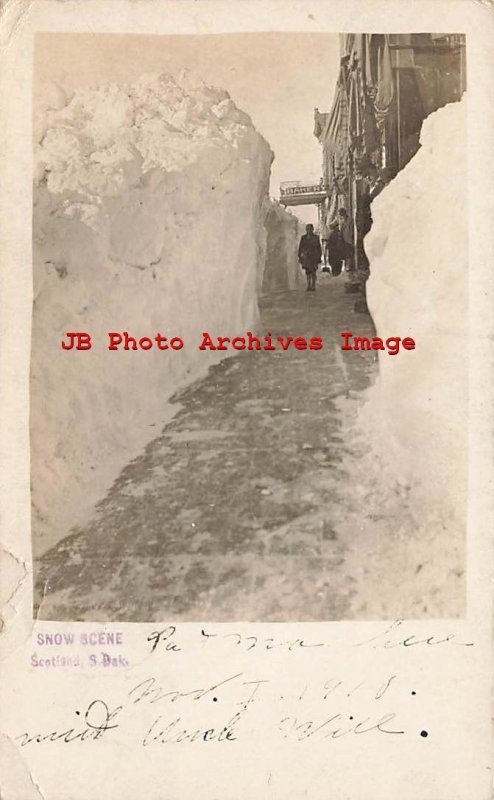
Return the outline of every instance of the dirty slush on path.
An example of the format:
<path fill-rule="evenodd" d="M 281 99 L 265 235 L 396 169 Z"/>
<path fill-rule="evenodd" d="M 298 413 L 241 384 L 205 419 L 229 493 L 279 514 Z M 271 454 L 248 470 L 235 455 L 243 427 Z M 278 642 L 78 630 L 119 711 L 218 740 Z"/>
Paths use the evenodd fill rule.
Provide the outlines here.
<path fill-rule="evenodd" d="M 258 335 L 322 336 L 324 347 L 318 351 L 242 351 L 211 368 L 207 376 L 173 398 L 179 411 L 163 430 L 121 473 L 104 500 L 97 507 L 90 523 L 74 530 L 43 555 L 36 567 L 35 615 L 45 619 L 153 621 L 226 620 L 266 621 L 343 619 L 350 614 L 350 600 L 359 589 L 346 560 L 348 542 L 338 534 L 337 520 L 357 511 L 365 527 L 365 510 L 353 507 L 351 475 L 347 472 L 348 458 L 358 458 L 347 437 L 363 390 L 368 387 L 377 369 L 375 352 L 341 352 L 342 330 L 369 336 L 375 334 L 369 316 L 353 314 L 354 296 L 344 294 L 344 279 L 323 278 L 315 294 L 298 290 L 263 298 Z"/>

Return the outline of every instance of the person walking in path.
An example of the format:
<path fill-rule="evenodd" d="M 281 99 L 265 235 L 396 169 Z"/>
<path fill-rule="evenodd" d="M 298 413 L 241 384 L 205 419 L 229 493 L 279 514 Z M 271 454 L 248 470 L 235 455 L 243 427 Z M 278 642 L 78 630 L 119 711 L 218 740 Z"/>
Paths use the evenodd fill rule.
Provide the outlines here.
<path fill-rule="evenodd" d="M 298 259 L 301 266 L 305 271 L 307 280 L 307 291 L 315 291 L 316 279 L 316 274 L 318 266 L 322 258 L 322 252 L 319 238 L 314 232 L 314 228 L 311 223 L 306 226 L 306 233 L 301 237 L 298 250 Z"/>

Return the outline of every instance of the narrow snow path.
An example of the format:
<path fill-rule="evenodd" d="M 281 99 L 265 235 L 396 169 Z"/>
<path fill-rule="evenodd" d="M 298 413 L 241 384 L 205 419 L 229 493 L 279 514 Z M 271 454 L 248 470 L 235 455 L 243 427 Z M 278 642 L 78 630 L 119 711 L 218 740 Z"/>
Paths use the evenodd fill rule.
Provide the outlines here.
<path fill-rule="evenodd" d="M 256 620 L 263 621 L 341 619 L 353 615 L 370 549 L 389 567 L 390 550 L 397 547 L 393 538 L 364 527 L 370 513 L 360 486 L 355 486 L 347 465 L 360 455 L 352 451 L 349 434 L 364 391 L 377 369 L 373 352 L 341 352 L 340 332 L 349 329 L 362 336 L 374 333 L 370 318 L 353 312 L 355 296 L 344 293 L 344 279 L 321 276 L 316 294 L 300 290 L 264 298 L 258 335 L 323 336 L 324 348 L 319 351 L 245 351 L 224 360 L 177 398 L 181 408 L 160 434 L 120 475 L 86 527 L 75 530 L 44 555 L 37 567 L 37 605 L 39 618 L 110 620 Z M 406 501 L 395 496 L 396 503 L 390 511 L 393 526 Z"/>
<path fill-rule="evenodd" d="M 365 388 L 374 365 L 373 353 L 340 353 L 340 331 L 351 322 L 360 334 L 372 333 L 369 317 L 353 314 L 354 297 L 344 293 L 344 280 L 322 276 L 316 294 L 300 290 L 264 299 L 258 334 L 322 336 L 325 347 L 319 351 L 259 351 L 239 353 L 211 369 L 208 376 L 179 395 L 181 410 L 144 452 L 124 469 L 88 526 L 64 538 L 41 558 L 37 583 L 39 593 L 45 595 L 40 616 L 54 618 L 128 619 L 241 619 L 332 618 L 343 615 L 347 592 L 335 592 L 330 574 L 344 559 L 344 548 L 334 532 L 329 509 L 348 479 L 340 470 L 345 439 L 345 417 L 333 402 Z"/>
<path fill-rule="evenodd" d="M 68 534 L 36 563 L 38 617 L 47 619 L 142 620 L 330 620 L 415 611 L 419 615 L 427 612 L 425 594 L 441 596 L 439 588 L 428 584 L 428 560 L 443 543 L 453 553 L 454 539 L 418 530 L 409 506 L 406 487 L 380 482 L 376 466 L 369 475 L 353 433 L 355 417 L 377 366 L 372 352 L 341 352 L 340 332 L 348 328 L 359 335 L 373 335 L 370 317 L 352 312 L 356 296 L 344 293 L 344 279 L 323 276 L 315 295 L 301 290 L 264 298 L 258 335 L 323 337 L 323 350 L 245 351 L 226 359 L 176 398 L 180 404 L 177 414 L 139 456 L 123 470 L 105 499 L 99 504 L 89 525 Z M 445 580 L 458 581 L 455 556 L 445 567 Z"/>

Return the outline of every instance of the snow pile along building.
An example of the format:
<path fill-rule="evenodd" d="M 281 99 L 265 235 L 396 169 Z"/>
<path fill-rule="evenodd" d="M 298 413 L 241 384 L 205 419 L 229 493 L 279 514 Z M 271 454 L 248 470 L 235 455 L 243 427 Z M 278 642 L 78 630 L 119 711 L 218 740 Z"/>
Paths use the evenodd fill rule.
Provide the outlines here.
<path fill-rule="evenodd" d="M 206 369 L 219 354 L 198 351 L 202 331 L 231 336 L 257 323 L 257 294 L 262 283 L 266 238 L 264 226 L 272 154 L 269 146 L 225 91 L 204 86 L 185 73 L 176 79 L 166 75 L 147 75 L 131 86 L 112 85 L 77 91 L 67 103 L 61 91 L 53 89 L 46 107 L 35 117 L 34 256 L 34 300 L 31 399 L 32 463 L 35 539 L 41 550 L 66 533 L 80 519 L 75 511 L 101 497 L 123 465 L 160 430 L 169 396 L 179 387 Z M 108 351 L 108 331 L 127 331 L 134 337 L 162 335 L 182 337 L 185 345 L 181 351 Z M 70 330 L 90 333 L 93 347 L 86 351 L 63 351 L 60 342 Z"/>
<path fill-rule="evenodd" d="M 416 343 L 416 350 L 393 357 L 380 353 L 380 377 L 371 392 L 366 414 L 368 425 L 384 463 L 392 464 L 391 471 L 404 476 L 413 489 L 418 518 L 426 522 L 434 514 L 446 528 L 465 525 L 467 476 L 468 361 L 468 254 L 466 180 L 466 99 L 437 110 L 423 122 L 420 150 L 372 204 L 373 226 L 364 243 L 372 266 L 367 288 L 368 305 L 379 336 L 412 336 Z"/>
<path fill-rule="evenodd" d="M 304 275 L 299 264 L 297 255 L 300 236 L 304 233 L 304 225 L 296 216 L 288 212 L 275 200 L 271 200 L 268 205 L 265 221 L 267 240 L 265 265 L 261 290 L 263 294 L 278 291 L 291 290 L 304 283 Z"/>

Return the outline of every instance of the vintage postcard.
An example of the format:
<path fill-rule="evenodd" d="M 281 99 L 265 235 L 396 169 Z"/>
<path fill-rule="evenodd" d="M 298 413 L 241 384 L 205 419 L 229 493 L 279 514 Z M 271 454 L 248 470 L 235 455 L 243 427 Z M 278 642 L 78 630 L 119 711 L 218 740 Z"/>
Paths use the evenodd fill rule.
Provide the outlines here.
<path fill-rule="evenodd" d="M 494 9 L 472 0 L 261 2 L 257 0 L 9 0 L 0 14 L 2 134 L 0 216 L 2 286 L 1 549 L 3 627 L 0 641 L 2 696 L 2 800 L 85 800 L 89 798 L 200 800 L 491 800 L 492 789 L 491 674 L 493 479 L 493 210 L 492 117 Z"/>

